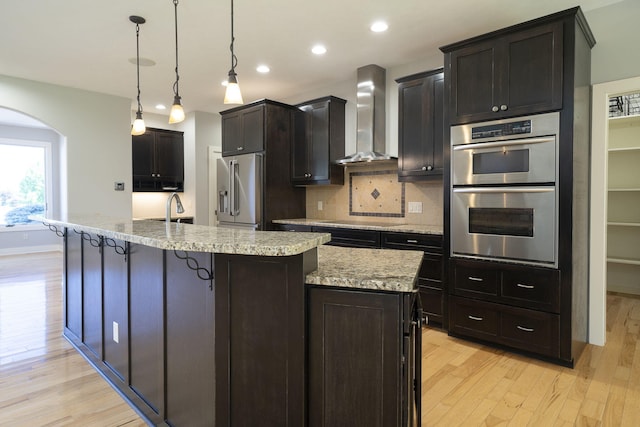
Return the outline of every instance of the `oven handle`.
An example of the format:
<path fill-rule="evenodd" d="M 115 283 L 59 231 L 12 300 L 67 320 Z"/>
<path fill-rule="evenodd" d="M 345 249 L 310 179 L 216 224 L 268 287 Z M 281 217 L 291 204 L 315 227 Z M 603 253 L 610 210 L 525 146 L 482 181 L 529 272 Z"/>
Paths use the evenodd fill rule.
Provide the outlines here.
<path fill-rule="evenodd" d="M 555 191 L 555 187 L 548 186 L 550 187 L 493 187 L 455 188 L 453 190 L 454 193 L 546 193 Z"/>
<path fill-rule="evenodd" d="M 552 137 L 545 137 L 525 139 L 512 140 L 504 141 L 497 141 L 481 143 L 456 145 L 452 147 L 454 151 L 463 150 L 478 149 L 500 147 L 511 146 L 526 145 L 531 144 L 542 143 L 555 142 L 555 137 L 551 136 Z"/>

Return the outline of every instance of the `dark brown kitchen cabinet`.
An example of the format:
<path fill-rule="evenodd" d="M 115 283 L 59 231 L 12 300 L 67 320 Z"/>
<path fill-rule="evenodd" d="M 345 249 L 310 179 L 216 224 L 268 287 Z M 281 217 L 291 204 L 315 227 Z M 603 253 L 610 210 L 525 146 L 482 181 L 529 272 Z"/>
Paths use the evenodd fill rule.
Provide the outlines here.
<path fill-rule="evenodd" d="M 303 254 L 287 257 L 268 257 L 215 254 L 215 311 L 216 363 L 215 388 L 216 425 L 280 427 L 281 426 L 306 426 L 305 405 L 306 398 L 305 379 L 305 315 L 304 278 L 306 274 L 317 267 L 317 252 L 313 250 Z"/>
<path fill-rule="evenodd" d="M 347 247 L 368 248 L 380 248 L 380 231 L 345 228 L 313 226 L 311 231 L 322 233 L 331 233 L 331 240 L 327 245 Z"/>
<path fill-rule="evenodd" d="M 444 119 L 444 77 L 443 68 L 435 70 L 417 74 L 398 79 L 398 97 L 399 113 L 398 128 L 399 132 L 398 141 L 398 181 L 412 181 L 429 179 L 434 177 L 441 178 L 443 169 Z"/>
<path fill-rule="evenodd" d="M 328 96 L 296 105 L 299 110 L 294 117 L 294 140 L 292 146 L 292 184 L 298 185 L 333 184 L 340 185 L 344 184 L 344 167 L 334 164 L 335 160 L 344 157 L 345 133 L 345 100 L 332 96 Z"/>
<path fill-rule="evenodd" d="M 415 398 L 420 395 L 419 381 L 414 381 L 420 372 L 413 371 L 416 353 L 421 345 L 415 343 L 415 324 L 411 324 L 411 295 L 310 286 L 308 290 L 308 363 L 309 427 L 323 427 L 347 425 L 360 426 L 395 426 L 420 425 Z"/>
<path fill-rule="evenodd" d="M 129 378 L 129 312 L 127 248 L 129 243 L 109 238 L 103 238 L 103 324 L 103 359 L 105 363 L 118 377 L 124 384 L 128 384 Z"/>
<path fill-rule="evenodd" d="M 228 111 L 221 113 L 222 131 L 222 155 L 227 156 L 259 152 L 264 150 L 265 126 L 265 115 L 269 105 L 262 103 L 261 104 L 238 107 Z"/>
<path fill-rule="evenodd" d="M 82 342 L 95 354 L 97 358 L 103 359 L 103 247 L 103 239 L 96 235 L 83 232 L 81 233 L 83 248 L 82 287 L 83 291 L 82 297 L 83 329 Z"/>
<path fill-rule="evenodd" d="M 409 233 L 381 232 L 381 244 L 382 248 L 406 250 L 419 250 L 424 252 L 422 261 L 417 280 L 418 290 L 422 307 L 422 311 L 424 324 L 446 328 L 447 324 L 446 309 L 446 293 L 444 277 L 443 242 L 443 235 L 436 235 Z"/>
<path fill-rule="evenodd" d="M 165 388 L 164 351 L 165 344 L 164 335 L 164 304 L 165 298 L 163 270 L 164 254 L 163 250 L 136 244 L 129 244 L 129 287 L 130 313 L 129 323 L 130 345 L 130 387 L 136 394 L 140 396 L 152 411 L 164 420 L 164 392 Z"/>
<path fill-rule="evenodd" d="M 443 47 L 450 92 L 449 112 L 451 124 L 457 124 L 510 117 L 560 109 L 562 105 L 563 61 L 563 22 L 552 22 L 480 40 L 473 39 Z"/>
<path fill-rule="evenodd" d="M 161 129 L 147 128 L 146 132 L 142 135 L 132 137 L 133 192 L 171 191 L 184 191 L 184 139 L 183 132 L 179 132 Z"/>
<path fill-rule="evenodd" d="M 82 338 L 82 271 L 82 240 L 81 233 L 75 231 L 71 228 L 67 228 L 65 232 L 65 253 L 64 263 L 65 267 L 64 272 L 65 277 L 64 286 L 64 299 L 65 303 L 64 320 L 65 333 L 67 331 L 73 334 L 78 340 Z"/>
<path fill-rule="evenodd" d="M 212 254 L 199 252 L 166 251 L 166 419 L 171 425 L 180 426 L 207 427 L 216 425 L 214 408 L 216 379 L 215 375 L 214 340 L 214 297 L 213 282 L 204 270 L 193 270 L 187 266 L 203 268 L 208 272 L 212 271 Z M 190 257 L 190 261 L 180 259 L 177 255 Z"/>

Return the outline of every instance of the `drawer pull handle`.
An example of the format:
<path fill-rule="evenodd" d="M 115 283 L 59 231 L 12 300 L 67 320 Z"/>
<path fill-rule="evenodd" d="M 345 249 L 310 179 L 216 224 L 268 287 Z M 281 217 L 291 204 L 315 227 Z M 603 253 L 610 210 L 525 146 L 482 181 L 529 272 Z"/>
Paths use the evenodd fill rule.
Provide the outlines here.
<path fill-rule="evenodd" d="M 518 282 L 517 287 L 528 289 L 533 289 L 536 287 L 533 285 L 528 285 L 519 283 Z"/>
<path fill-rule="evenodd" d="M 480 278 L 469 276 L 468 279 L 472 281 L 482 282 L 483 280 L 484 279 Z"/>
<path fill-rule="evenodd" d="M 408 238 L 407 243 L 413 243 L 417 244 L 419 242 L 416 240 L 409 239 Z"/>
<path fill-rule="evenodd" d="M 478 317 L 470 315 L 468 315 L 468 318 L 475 321 L 483 321 L 483 318 L 482 317 Z"/>
<path fill-rule="evenodd" d="M 527 332 L 534 332 L 534 329 L 532 328 L 527 328 L 519 325 L 518 324 L 517 329 Z"/>

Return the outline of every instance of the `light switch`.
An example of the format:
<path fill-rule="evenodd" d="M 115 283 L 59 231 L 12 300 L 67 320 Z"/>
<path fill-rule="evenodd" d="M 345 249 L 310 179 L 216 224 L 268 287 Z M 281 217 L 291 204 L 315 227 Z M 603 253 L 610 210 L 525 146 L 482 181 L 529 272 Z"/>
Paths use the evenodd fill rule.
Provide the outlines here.
<path fill-rule="evenodd" d="M 423 211 L 422 206 L 422 202 L 408 202 L 408 209 L 409 213 L 422 213 Z"/>
<path fill-rule="evenodd" d="M 317 204 L 317 209 L 318 211 L 322 211 L 323 209 L 323 203 L 322 201 L 318 201 Z"/>

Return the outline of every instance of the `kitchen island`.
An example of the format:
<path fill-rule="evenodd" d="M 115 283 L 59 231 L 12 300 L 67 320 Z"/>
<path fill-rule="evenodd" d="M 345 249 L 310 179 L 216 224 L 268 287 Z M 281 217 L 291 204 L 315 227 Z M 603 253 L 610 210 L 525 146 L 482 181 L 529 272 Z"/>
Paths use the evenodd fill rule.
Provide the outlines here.
<path fill-rule="evenodd" d="M 324 233 L 261 232 L 153 221 L 134 221 L 97 217 L 46 218 L 44 222 L 65 239 L 64 309 L 64 335 L 151 425 L 196 426 L 262 425 L 267 426 L 333 425 L 337 422 L 360 420 L 364 426 L 378 418 L 382 425 L 405 425 L 419 413 L 419 382 L 415 380 L 419 349 L 415 332 L 415 280 L 422 256 L 421 252 L 375 251 L 357 254 L 343 248 L 323 247 L 331 236 Z M 334 269 L 350 257 L 353 263 L 365 262 L 370 266 L 366 275 L 358 269 Z M 395 268 L 390 271 L 387 263 L 395 257 Z M 345 375 L 337 376 L 346 366 L 352 366 Z M 366 409 L 378 406 L 379 412 Z"/>

